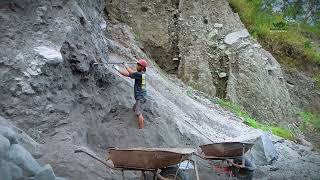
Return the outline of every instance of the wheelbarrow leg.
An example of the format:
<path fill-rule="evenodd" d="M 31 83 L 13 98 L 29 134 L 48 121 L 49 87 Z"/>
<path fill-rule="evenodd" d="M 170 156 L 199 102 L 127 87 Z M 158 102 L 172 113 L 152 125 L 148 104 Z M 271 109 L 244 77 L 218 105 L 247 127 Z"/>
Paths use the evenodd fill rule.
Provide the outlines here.
<path fill-rule="evenodd" d="M 178 174 L 181 162 L 181 160 L 178 166 L 177 170 L 174 177 L 174 180 L 176 180 L 176 178 Z"/>
<path fill-rule="evenodd" d="M 245 160 L 244 156 L 245 152 L 245 147 L 243 143 L 242 154 L 242 165 L 240 166 L 245 167 Z"/>
<path fill-rule="evenodd" d="M 195 160 L 192 160 L 193 164 L 194 164 L 194 168 L 196 177 L 196 180 L 200 180 L 198 171 L 197 164 Z"/>
<path fill-rule="evenodd" d="M 125 180 L 124 172 L 125 171 L 121 170 L 122 176 L 122 180 Z"/>
<path fill-rule="evenodd" d="M 154 172 L 153 170 L 153 180 L 156 180 L 157 178 L 157 174 L 158 170 L 157 168 Z"/>
<path fill-rule="evenodd" d="M 146 180 L 146 176 L 145 171 L 141 171 L 141 175 L 140 180 Z"/>

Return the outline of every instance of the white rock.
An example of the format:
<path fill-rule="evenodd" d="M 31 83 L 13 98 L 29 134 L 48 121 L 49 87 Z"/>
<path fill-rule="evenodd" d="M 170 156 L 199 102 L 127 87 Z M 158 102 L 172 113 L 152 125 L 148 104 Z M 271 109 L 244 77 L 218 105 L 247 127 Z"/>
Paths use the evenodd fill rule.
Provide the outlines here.
<path fill-rule="evenodd" d="M 231 55 L 231 52 L 227 50 L 225 52 L 226 55 Z"/>
<path fill-rule="evenodd" d="M 245 29 L 243 29 L 243 30 L 235 32 L 229 34 L 225 37 L 224 42 L 225 43 L 229 45 L 231 45 L 235 43 L 240 39 L 242 38 L 246 38 L 249 37 L 249 32 Z"/>
<path fill-rule="evenodd" d="M 254 44 L 253 47 L 256 48 L 261 48 L 261 45 L 259 44 Z"/>
<path fill-rule="evenodd" d="M 22 81 L 19 83 L 22 89 L 22 92 L 26 94 L 35 94 L 35 92 L 32 88 L 29 83 Z"/>
<path fill-rule="evenodd" d="M 217 23 L 215 23 L 214 26 L 216 28 L 222 28 L 223 26 L 223 24 Z"/>
<path fill-rule="evenodd" d="M 38 46 L 40 47 L 35 47 L 34 50 L 41 56 L 46 59 L 50 61 L 61 62 L 62 62 L 63 59 L 61 53 L 53 48 L 52 47 L 42 46 Z"/>
<path fill-rule="evenodd" d="M 223 78 L 227 76 L 227 73 L 223 72 L 222 72 L 220 73 L 219 74 L 219 78 Z"/>
<path fill-rule="evenodd" d="M 106 21 L 103 20 L 100 24 L 101 29 L 104 29 L 102 30 L 106 29 L 107 26 Z"/>
<path fill-rule="evenodd" d="M 224 45 L 220 45 L 218 48 L 222 50 L 226 48 L 226 46 Z"/>
<path fill-rule="evenodd" d="M 216 29 L 212 30 L 208 35 L 208 39 L 211 40 L 213 39 L 211 38 L 213 38 L 218 34 L 218 30 Z"/>

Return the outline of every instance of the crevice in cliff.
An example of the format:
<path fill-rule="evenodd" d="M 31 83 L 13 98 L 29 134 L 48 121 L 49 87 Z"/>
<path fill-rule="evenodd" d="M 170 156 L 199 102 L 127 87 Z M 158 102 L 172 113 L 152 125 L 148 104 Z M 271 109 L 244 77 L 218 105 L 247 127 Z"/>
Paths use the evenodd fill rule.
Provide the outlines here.
<path fill-rule="evenodd" d="M 226 54 L 222 54 L 218 53 L 216 48 L 212 48 L 214 49 L 210 49 L 214 52 L 216 52 L 208 61 L 209 67 L 212 77 L 213 83 L 215 84 L 216 90 L 216 96 L 220 98 L 225 99 L 226 98 L 228 81 L 229 71 L 230 70 L 229 63 L 229 58 Z"/>
<path fill-rule="evenodd" d="M 219 72 L 217 77 L 217 81 L 216 92 L 217 97 L 221 98 L 225 98 L 226 96 L 227 86 L 228 82 L 229 66 L 228 67 L 229 60 L 227 55 L 223 55 L 219 57 Z"/>
<path fill-rule="evenodd" d="M 172 60 L 172 64 L 169 70 L 168 71 L 169 73 L 176 74 L 178 71 L 178 69 L 180 61 L 179 39 L 180 25 L 179 19 L 180 17 L 180 12 L 179 8 L 180 4 L 180 0 L 172 0 L 171 2 L 171 6 L 172 6 L 174 10 L 173 11 L 172 18 L 168 28 L 169 32 L 170 45 L 169 54 L 170 60 Z"/>

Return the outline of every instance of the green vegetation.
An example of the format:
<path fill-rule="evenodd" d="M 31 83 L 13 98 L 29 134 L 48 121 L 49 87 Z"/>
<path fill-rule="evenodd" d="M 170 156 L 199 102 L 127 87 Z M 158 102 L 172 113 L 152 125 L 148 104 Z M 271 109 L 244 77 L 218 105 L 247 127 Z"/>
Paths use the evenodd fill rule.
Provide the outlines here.
<path fill-rule="evenodd" d="M 320 54 L 317 50 L 315 45 L 310 42 L 316 39 L 319 40 L 320 34 L 320 23 L 313 25 L 306 24 L 305 22 L 294 22 L 288 23 L 285 19 L 287 15 L 293 15 L 297 13 L 301 7 L 297 6 L 297 7 L 288 8 L 285 12 L 279 13 L 274 13 L 269 9 L 261 10 L 263 0 L 230 0 L 230 4 L 235 11 L 239 13 L 240 17 L 252 35 L 259 40 L 262 45 L 275 55 L 280 62 L 291 67 L 296 67 L 302 69 L 308 65 L 312 66 L 315 64 L 320 64 Z"/>
<path fill-rule="evenodd" d="M 235 114 L 236 116 L 241 117 L 244 119 L 244 123 L 254 128 L 263 130 L 264 131 L 270 131 L 274 134 L 278 136 L 282 137 L 289 140 L 294 140 L 295 138 L 294 133 L 293 135 L 292 131 L 287 128 L 283 128 L 278 126 L 278 125 L 258 122 L 257 120 L 253 118 L 246 112 L 241 109 L 240 106 L 237 105 L 229 101 L 228 101 L 220 99 L 215 102 L 219 104 L 223 107 L 229 110 Z"/>
<path fill-rule="evenodd" d="M 320 88 L 320 73 L 316 74 L 313 78 L 315 81 L 316 86 L 319 88 Z"/>
<path fill-rule="evenodd" d="M 306 130 L 310 131 L 315 131 L 320 132 L 320 114 L 317 114 L 309 112 L 303 112 L 299 113 L 299 115 L 303 120 L 300 126 L 301 129 L 305 131 Z"/>

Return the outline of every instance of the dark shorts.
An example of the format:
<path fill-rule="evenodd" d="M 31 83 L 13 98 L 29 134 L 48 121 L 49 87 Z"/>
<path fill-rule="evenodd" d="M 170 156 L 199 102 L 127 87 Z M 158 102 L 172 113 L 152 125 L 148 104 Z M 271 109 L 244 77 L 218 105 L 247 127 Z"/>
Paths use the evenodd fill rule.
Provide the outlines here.
<path fill-rule="evenodd" d="M 141 115 L 143 113 L 144 107 L 146 100 L 144 99 L 137 99 L 136 102 L 133 107 L 133 110 L 136 115 Z"/>

